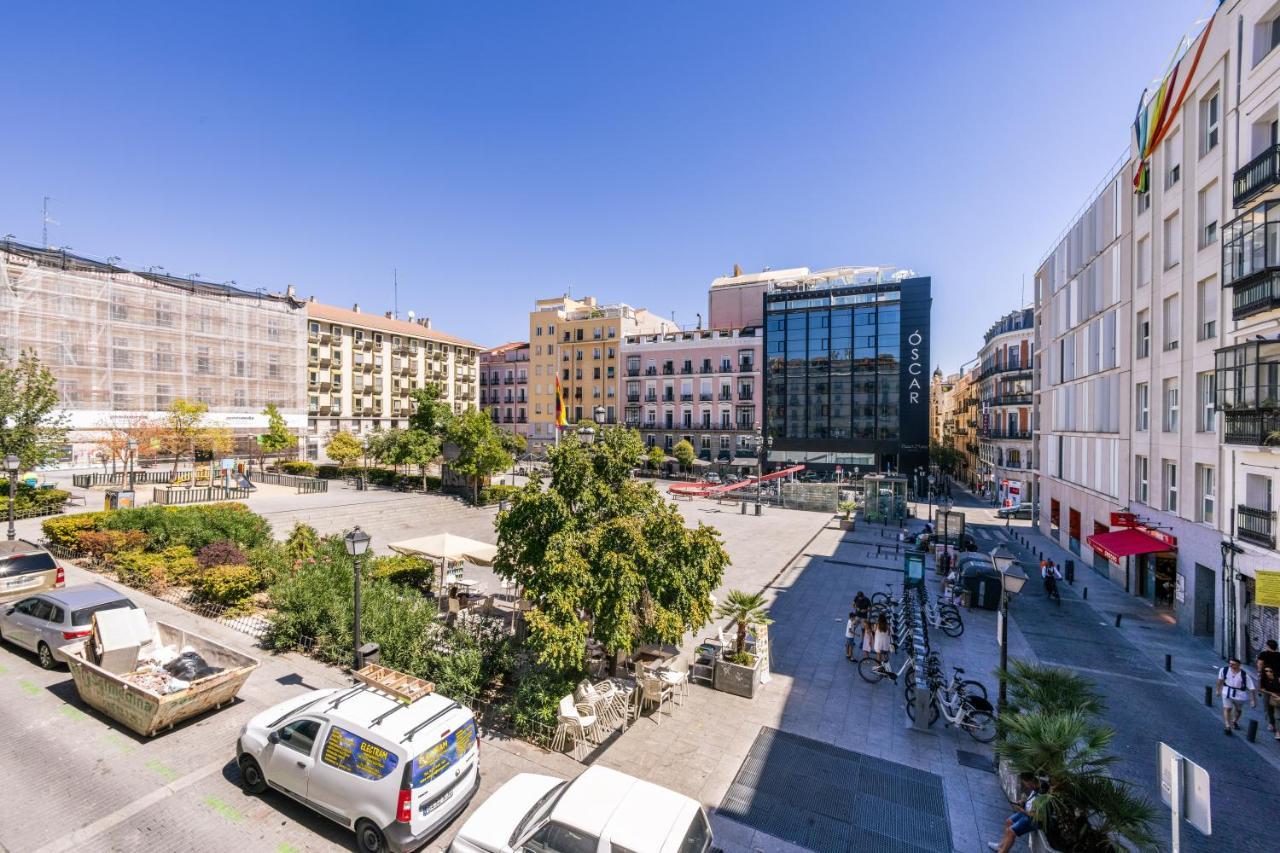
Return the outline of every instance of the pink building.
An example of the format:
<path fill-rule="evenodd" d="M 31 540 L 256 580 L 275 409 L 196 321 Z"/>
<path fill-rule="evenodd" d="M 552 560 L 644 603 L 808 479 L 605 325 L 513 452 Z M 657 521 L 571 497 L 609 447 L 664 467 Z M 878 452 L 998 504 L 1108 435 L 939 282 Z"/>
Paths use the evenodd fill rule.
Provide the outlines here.
<path fill-rule="evenodd" d="M 700 458 L 726 472 L 736 464 L 744 469 L 755 465 L 756 451 L 755 431 L 760 422 L 762 328 L 755 327 L 738 330 L 698 330 L 661 334 L 626 336 L 621 347 L 623 362 L 624 423 L 641 431 L 647 446 L 658 446 L 669 452 L 682 439 L 689 440 Z"/>
<path fill-rule="evenodd" d="M 778 281 L 800 281 L 810 276 L 810 269 L 805 267 L 776 270 L 767 269 L 759 273 L 744 274 L 736 267 L 733 275 L 717 277 L 712 282 L 708 293 L 709 309 L 708 327 L 715 329 L 731 329 L 755 327 L 764 325 L 764 296 Z"/>
<path fill-rule="evenodd" d="M 530 437 L 530 424 L 527 415 L 529 403 L 528 386 L 528 366 L 530 345 L 526 342 L 511 342 L 479 353 L 480 371 L 480 407 L 490 414 L 494 422 L 506 430 Z"/>

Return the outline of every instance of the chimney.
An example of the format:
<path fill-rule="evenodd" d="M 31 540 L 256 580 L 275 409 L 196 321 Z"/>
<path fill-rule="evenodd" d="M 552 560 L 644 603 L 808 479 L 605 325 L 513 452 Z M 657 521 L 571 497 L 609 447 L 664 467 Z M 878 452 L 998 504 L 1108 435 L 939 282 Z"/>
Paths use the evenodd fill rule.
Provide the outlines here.
<path fill-rule="evenodd" d="M 385 311 L 384 315 L 386 319 L 394 319 L 392 311 Z"/>
<path fill-rule="evenodd" d="M 286 286 L 286 296 L 291 299 L 295 298 L 296 290 L 295 286 L 291 285 Z"/>
<path fill-rule="evenodd" d="M 360 307 L 358 303 L 354 303 L 353 306 L 352 311 L 357 314 L 360 313 Z"/>
<path fill-rule="evenodd" d="M 735 263 L 733 269 L 733 276 L 737 277 L 742 275 L 742 271 L 739 264 Z"/>
<path fill-rule="evenodd" d="M 308 297 L 308 302 L 311 303 L 315 303 L 316 299 L 316 298 L 313 294 Z"/>

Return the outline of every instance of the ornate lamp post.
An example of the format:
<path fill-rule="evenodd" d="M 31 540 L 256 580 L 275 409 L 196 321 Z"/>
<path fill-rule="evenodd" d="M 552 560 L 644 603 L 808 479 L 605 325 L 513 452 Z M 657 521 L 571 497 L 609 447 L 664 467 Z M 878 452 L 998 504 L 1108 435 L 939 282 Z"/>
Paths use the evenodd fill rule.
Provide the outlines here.
<path fill-rule="evenodd" d="M 7 540 L 12 541 L 16 538 L 15 517 L 16 487 L 17 477 L 20 471 L 21 461 L 15 454 L 10 454 L 5 457 L 4 461 L 9 480 L 9 492 Z"/>
<path fill-rule="evenodd" d="M 128 479 L 130 492 L 134 491 L 135 483 L 135 470 L 138 447 L 138 443 L 136 439 L 130 438 L 127 442 L 128 464 L 129 475 Z"/>
<path fill-rule="evenodd" d="M 998 697 L 998 713 L 1003 714 L 1006 705 L 1007 685 L 1008 641 L 1008 612 L 1010 596 L 1018 594 L 1026 583 L 1027 576 L 1018 564 L 1015 556 L 1002 544 L 991 551 L 990 555 L 997 570 L 1000 574 L 1002 586 L 1000 608 L 1000 628 L 999 632 L 1000 654 L 1000 681 Z"/>
<path fill-rule="evenodd" d="M 344 536 L 344 543 L 348 554 L 353 558 L 354 568 L 354 615 L 353 628 L 354 650 L 354 664 L 357 671 L 364 667 L 364 650 L 362 646 L 361 627 L 361 573 L 363 558 L 369 548 L 371 537 L 357 525 Z"/>

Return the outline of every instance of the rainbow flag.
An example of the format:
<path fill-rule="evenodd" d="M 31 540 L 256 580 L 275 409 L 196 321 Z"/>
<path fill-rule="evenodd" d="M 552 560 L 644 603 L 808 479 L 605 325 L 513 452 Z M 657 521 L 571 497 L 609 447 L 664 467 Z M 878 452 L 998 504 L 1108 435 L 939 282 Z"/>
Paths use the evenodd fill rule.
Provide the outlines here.
<path fill-rule="evenodd" d="M 1199 45 L 1185 74 L 1182 73 L 1182 64 L 1186 57 L 1185 50 L 1173 61 L 1152 98 L 1147 98 L 1149 90 L 1145 89 L 1140 97 L 1133 127 L 1140 162 L 1133 178 L 1134 193 L 1146 193 L 1150 187 L 1150 159 L 1170 130 L 1186 96 L 1191 81 L 1195 74 L 1214 22 L 1212 16 L 1199 37 Z M 1182 84 L 1175 97 L 1173 93 L 1180 80 Z M 1185 41 L 1180 43 L 1177 55 Z"/>

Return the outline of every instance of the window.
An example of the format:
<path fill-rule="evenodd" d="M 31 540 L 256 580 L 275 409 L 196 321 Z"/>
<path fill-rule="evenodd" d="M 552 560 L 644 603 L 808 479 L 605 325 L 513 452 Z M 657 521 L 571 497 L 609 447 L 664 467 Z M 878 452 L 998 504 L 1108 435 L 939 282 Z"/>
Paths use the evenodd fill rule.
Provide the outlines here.
<path fill-rule="evenodd" d="M 533 853 L 595 853 L 599 843 L 597 838 L 579 830 L 567 827 L 555 822 L 548 822 L 525 842 L 524 849 Z"/>
<path fill-rule="evenodd" d="M 1179 132 L 1174 131 L 1169 136 L 1164 145 L 1164 157 L 1166 166 L 1165 183 L 1165 189 L 1168 190 L 1177 184 L 1180 178 L 1181 152 L 1181 141 Z"/>
<path fill-rule="evenodd" d="M 1164 220 L 1163 227 L 1163 236 L 1164 266 L 1166 270 L 1176 266 L 1180 261 L 1181 240 L 1180 217 L 1179 213 L 1175 213 Z"/>
<path fill-rule="evenodd" d="M 1196 375 L 1197 393 L 1197 418 L 1196 431 L 1201 432 L 1214 432 L 1216 427 L 1215 418 L 1216 412 L 1214 371 L 1207 371 Z"/>
<path fill-rule="evenodd" d="M 1137 431 L 1147 431 L 1149 427 L 1149 383 L 1138 383 L 1135 389 L 1135 427 Z"/>
<path fill-rule="evenodd" d="M 381 745 L 337 726 L 332 726 L 321 754 L 321 762 L 358 777 L 375 781 L 382 779 L 395 770 L 399 762 L 398 756 Z"/>
<path fill-rule="evenodd" d="M 1198 248 L 1203 249 L 1217 242 L 1220 211 L 1219 185 L 1217 181 L 1213 181 L 1199 192 L 1197 198 Z"/>
<path fill-rule="evenodd" d="M 1220 116 L 1220 92 L 1216 90 L 1200 101 L 1199 119 L 1200 127 L 1200 139 L 1199 152 L 1202 157 L 1218 146 L 1220 130 L 1219 126 Z"/>
<path fill-rule="evenodd" d="M 1164 460 L 1163 465 L 1164 495 L 1164 511 L 1177 512 L 1177 464 L 1168 460 Z"/>
<path fill-rule="evenodd" d="M 1148 503 L 1149 465 L 1149 460 L 1143 456 L 1135 456 L 1135 499 L 1143 503 Z"/>
<path fill-rule="evenodd" d="M 1218 288 L 1215 277 L 1211 276 L 1197 283 L 1197 340 L 1203 341 L 1214 338 L 1216 334 L 1216 321 L 1218 314 Z"/>
<path fill-rule="evenodd" d="M 292 722 L 278 730 L 279 743 L 304 754 L 310 754 L 321 725 L 318 721 L 307 719 Z"/>
<path fill-rule="evenodd" d="M 1138 312 L 1137 319 L 1137 347 L 1136 354 L 1137 358 L 1147 358 L 1150 354 L 1150 316 L 1149 311 L 1144 309 Z"/>
<path fill-rule="evenodd" d="M 1163 411 L 1162 426 L 1164 432 L 1177 432 L 1179 427 L 1179 389 L 1177 385 L 1177 379 L 1165 379 L 1162 388 Z"/>
<path fill-rule="evenodd" d="M 1150 191 L 1145 191 L 1136 195 L 1136 213 L 1140 215 L 1150 210 L 1151 202 Z"/>
<path fill-rule="evenodd" d="M 1203 523 L 1213 524 L 1215 520 L 1216 486 L 1214 467 L 1206 465 L 1196 465 L 1197 502 L 1198 516 L 1196 520 Z"/>
<path fill-rule="evenodd" d="M 1148 234 L 1140 239 L 1137 246 L 1137 286 L 1141 287 L 1150 284 L 1151 278 L 1151 238 Z"/>
<path fill-rule="evenodd" d="M 1179 298 L 1176 294 L 1166 298 L 1162 304 L 1163 312 L 1163 350 L 1167 352 L 1178 349 L 1180 336 L 1180 321 Z"/>

